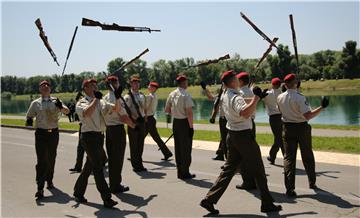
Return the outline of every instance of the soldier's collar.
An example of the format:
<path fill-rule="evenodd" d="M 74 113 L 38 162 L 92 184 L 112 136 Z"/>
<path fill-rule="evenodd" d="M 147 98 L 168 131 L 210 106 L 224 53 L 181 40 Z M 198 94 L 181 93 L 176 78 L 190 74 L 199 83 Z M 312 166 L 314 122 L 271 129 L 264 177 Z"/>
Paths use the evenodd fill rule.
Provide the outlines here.
<path fill-rule="evenodd" d="M 239 93 L 239 90 L 231 88 L 227 88 L 226 92 L 227 91 L 230 91 L 235 93 Z"/>
<path fill-rule="evenodd" d="M 42 97 L 41 95 L 41 101 L 51 101 L 51 97 L 50 96 L 46 97 Z"/>
<path fill-rule="evenodd" d="M 296 89 L 287 89 L 288 92 L 298 92 L 298 90 Z"/>

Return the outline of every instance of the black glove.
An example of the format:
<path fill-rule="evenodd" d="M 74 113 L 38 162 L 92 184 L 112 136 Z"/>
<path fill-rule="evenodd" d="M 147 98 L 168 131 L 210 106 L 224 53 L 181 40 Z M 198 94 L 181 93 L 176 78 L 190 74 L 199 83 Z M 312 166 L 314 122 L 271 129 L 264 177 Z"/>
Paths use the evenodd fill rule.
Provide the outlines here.
<path fill-rule="evenodd" d="M 31 118 L 27 118 L 26 121 L 25 126 L 33 126 L 33 119 Z"/>
<path fill-rule="evenodd" d="M 82 91 L 79 91 L 76 96 L 75 99 L 77 102 L 80 98 L 81 97 L 84 95 L 80 92 Z"/>
<path fill-rule="evenodd" d="M 288 91 L 287 90 L 286 86 L 285 85 L 284 83 L 281 87 L 281 91 L 284 92 Z"/>
<path fill-rule="evenodd" d="M 120 98 L 123 90 L 122 89 L 120 85 L 119 88 L 114 91 L 115 98 L 118 99 Z"/>
<path fill-rule="evenodd" d="M 144 117 L 138 117 L 136 121 L 138 123 L 144 123 L 145 121 Z"/>
<path fill-rule="evenodd" d="M 194 130 L 195 129 L 191 128 L 189 130 L 189 136 L 192 140 L 194 134 Z"/>
<path fill-rule="evenodd" d="M 166 114 L 166 123 L 171 123 L 171 115 L 170 114 Z"/>
<path fill-rule="evenodd" d="M 260 87 L 256 86 L 255 86 L 252 91 L 253 91 L 254 95 L 258 96 L 261 100 L 263 98 L 268 95 L 267 94 L 267 93 L 264 94 Z"/>
<path fill-rule="evenodd" d="M 63 107 L 62 103 L 58 97 L 55 102 L 55 106 L 59 108 L 60 109 L 64 108 Z"/>
<path fill-rule="evenodd" d="M 322 96 L 321 102 L 321 106 L 322 108 L 326 108 L 329 104 L 329 97 L 325 96 Z"/>
<path fill-rule="evenodd" d="M 209 122 L 213 124 L 215 123 L 215 119 L 214 118 L 210 118 Z"/>
<path fill-rule="evenodd" d="M 206 90 L 206 86 L 207 84 L 203 81 L 201 81 L 200 84 L 203 90 Z"/>
<path fill-rule="evenodd" d="M 102 99 L 103 95 L 100 91 L 94 91 L 95 98 L 100 99 L 98 100 Z"/>
<path fill-rule="evenodd" d="M 263 98 L 267 96 L 268 95 L 267 90 L 268 92 L 268 89 L 264 89 L 262 93 Z"/>
<path fill-rule="evenodd" d="M 297 84 L 297 88 L 300 88 L 301 83 L 300 79 Z"/>

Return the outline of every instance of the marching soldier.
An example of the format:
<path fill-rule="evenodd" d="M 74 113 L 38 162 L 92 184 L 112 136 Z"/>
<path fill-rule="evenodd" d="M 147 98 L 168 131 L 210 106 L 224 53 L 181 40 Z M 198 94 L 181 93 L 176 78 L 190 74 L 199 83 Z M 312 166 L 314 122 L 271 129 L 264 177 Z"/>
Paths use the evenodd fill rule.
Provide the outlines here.
<path fill-rule="evenodd" d="M 41 97 L 31 102 L 30 106 L 27 112 L 26 126 L 33 126 L 33 118 L 36 118 L 35 125 L 36 130 L 35 133 L 35 146 L 37 158 L 36 173 L 37 191 L 35 195 L 36 199 L 38 200 L 44 197 L 43 189 L 46 181 L 48 190 L 54 188 L 53 182 L 54 170 L 58 144 L 59 140 L 58 123 L 60 112 L 66 114 L 70 112 L 68 108 L 57 98 L 50 96 L 51 88 L 49 81 L 44 80 L 39 83 L 39 90 Z"/>
<path fill-rule="evenodd" d="M 79 129 L 78 134 L 79 134 L 78 138 L 77 153 L 76 158 L 76 162 L 74 167 L 69 169 L 70 172 L 76 172 L 80 173 L 82 169 L 84 153 L 85 153 L 84 149 L 81 142 L 81 122 L 79 122 Z M 75 99 L 77 103 L 80 99 L 80 97 L 82 97 L 83 96 L 81 92 L 78 92 L 78 93 Z M 75 118 L 76 116 L 78 117 L 77 113 L 75 113 Z M 76 122 L 76 119 L 75 120 Z"/>
<path fill-rule="evenodd" d="M 289 197 L 296 197 L 295 186 L 296 156 L 298 144 L 299 144 L 303 163 L 308 176 L 309 186 L 312 190 L 317 188 L 316 184 L 315 163 L 314 155 L 312 150 L 311 127 L 307 121 L 317 116 L 322 110 L 328 106 L 329 102 L 328 97 L 322 97 L 321 106 L 313 110 L 311 108 L 306 100 L 306 98 L 297 91 L 297 86 L 298 82 L 295 74 L 287 74 L 284 79 L 287 90 L 278 96 L 277 103 L 280 111 L 282 115 L 283 127 L 284 158 L 284 171 L 286 191 L 286 195 Z"/>
<path fill-rule="evenodd" d="M 132 128 L 128 125 L 128 133 L 130 148 L 130 155 L 132 167 L 134 172 L 142 172 L 148 170 L 143 166 L 142 157 L 144 146 L 145 124 L 145 118 L 144 120 L 145 115 L 144 111 L 145 105 L 145 95 L 139 91 L 140 85 L 140 79 L 138 75 L 134 75 L 130 77 L 130 82 L 131 88 L 128 94 L 124 98 L 128 107 L 130 108 L 132 119 L 136 121 L 136 127 Z"/>
<path fill-rule="evenodd" d="M 256 109 L 257 102 L 262 98 L 266 96 L 259 87 L 255 87 L 253 90 L 256 96 L 252 98 L 251 102 L 247 104 L 238 90 L 239 82 L 231 70 L 222 74 L 221 81 L 226 85 L 227 90 L 223 100 L 224 113 L 227 120 L 227 125 L 228 133 L 227 137 L 228 153 L 228 157 L 223 168 L 221 173 L 216 181 L 210 189 L 205 198 L 201 201 L 200 205 L 214 215 L 220 212 L 214 208 L 214 204 L 216 204 L 226 189 L 235 173 L 238 169 L 239 165 L 243 165 L 248 166 L 253 177 L 255 177 L 261 196 L 261 211 L 264 212 L 278 211 L 282 209 L 281 206 L 277 206 L 273 204 L 273 199 L 268 190 L 267 181 L 259 147 L 253 136 L 251 116 Z"/>
<path fill-rule="evenodd" d="M 183 75 L 179 75 L 176 79 L 177 84 L 178 88 L 170 93 L 166 102 L 165 109 L 165 113 L 173 115 L 173 132 L 175 144 L 175 156 L 177 167 L 177 177 L 180 179 L 191 179 L 195 177 L 195 174 L 191 174 L 189 170 L 191 163 L 192 141 L 194 132 L 193 125 L 193 114 L 192 109 L 193 105 L 194 105 L 190 94 L 186 91 L 188 84 L 187 77 Z"/>
<path fill-rule="evenodd" d="M 249 85 L 250 81 L 250 77 L 249 73 L 245 72 L 241 72 L 235 76 L 239 79 L 239 92 L 246 102 L 249 103 L 252 99 L 254 96 L 254 92 L 250 89 Z M 236 185 L 236 188 L 240 189 L 251 190 L 256 188 L 256 186 L 255 179 L 252 177 L 250 172 L 245 167 L 241 166 L 241 174 L 243 181 L 244 182 L 240 185 Z M 251 116 L 252 128 L 251 130 L 254 137 L 255 139 L 256 137 L 256 126 L 254 121 L 256 112 L 256 110 L 254 110 Z"/>
<path fill-rule="evenodd" d="M 155 142 L 156 142 L 164 156 L 165 157 L 161 160 L 167 160 L 174 155 L 172 153 L 161 138 L 157 130 L 156 125 L 156 120 L 154 116 L 157 107 L 158 101 L 157 97 L 156 92 L 160 85 L 156 82 L 150 82 L 148 88 L 149 93 L 146 97 L 146 101 L 145 114 L 146 116 L 145 121 L 145 138 L 148 133 L 149 133 Z"/>
<path fill-rule="evenodd" d="M 117 202 L 111 199 L 111 193 L 104 176 L 103 169 L 106 157 L 105 152 L 103 147 L 105 126 L 104 117 L 108 113 L 120 111 L 120 105 L 119 98 L 121 94 L 121 90 L 117 89 L 114 94 L 116 99 L 115 104 L 108 103 L 102 99 L 102 93 L 98 89 L 96 80 L 92 79 L 84 80 L 82 87 L 86 96 L 78 102 L 76 106 L 76 111 L 82 123 L 81 132 L 81 141 L 84 149 L 87 155 L 86 163 L 74 186 L 74 193 L 75 201 L 82 203 L 87 202 L 87 200 L 84 196 L 88 182 L 88 178 L 92 172 L 95 179 L 96 186 L 101 195 L 104 207 L 111 208 L 117 204 Z"/>
<path fill-rule="evenodd" d="M 108 158 L 109 176 L 109 185 L 111 193 L 117 193 L 129 191 L 129 187 L 121 184 L 122 180 L 121 174 L 123 166 L 126 144 L 126 134 L 124 126 L 124 122 L 133 129 L 135 125 L 127 115 L 127 114 L 123 105 L 119 112 L 110 112 L 105 115 L 106 131 L 106 150 Z M 104 96 L 104 100 L 109 103 L 113 104 L 117 101 L 114 91 L 109 86 L 109 90 L 108 94 Z M 119 90 L 120 86 L 117 76 L 108 76 L 107 81 L 115 90 Z"/>
<path fill-rule="evenodd" d="M 272 132 L 274 136 L 274 142 L 270 150 L 269 155 L 266 159 L 272 164 L 274 164 L 278 150 L 281 149 L 282 154 L 284 154 L 282 136 L 282 127 L 281 114 L 278 108 L 277 103 L 277 98 L 281 93 L 280 86 L 282 81 L 278 78 L 273 78 L 271 81 L 272 85 L 272 89 L 266 92 L 269 94 L 263 99 L 266 109 L 266 113 L 267 113 L 269 117 L 269 121 Z"/>
<path fill-rule="evenodd" d="M 221 104 L 222 106 L 222 100 L 224 95 L 226 91 L 227 90 L 223 87 L 222 93 L 219 100 L 218 104 L 219 116 L 219 128 L 221 137 L 218 148 L 216 152 L 216 156 L 212 159 L 215 160 L 224 161 L 227 156 L 227 152 L 226 139 L 227 132 L 226 125 L 227 121 L 224 115 L 224 114 Z M 216 104 L 217 98 L 212 95 L 211 95 L 210 91 L 206 89 L 206 85 L 205 83 L 201 83 L 202 88 L 205 92 L 205 94 L 210 101 L 214 101 L 214 104 Z M 210 118 L 209 122 L 211 123 L 215 123 L 215 119 Z"/>

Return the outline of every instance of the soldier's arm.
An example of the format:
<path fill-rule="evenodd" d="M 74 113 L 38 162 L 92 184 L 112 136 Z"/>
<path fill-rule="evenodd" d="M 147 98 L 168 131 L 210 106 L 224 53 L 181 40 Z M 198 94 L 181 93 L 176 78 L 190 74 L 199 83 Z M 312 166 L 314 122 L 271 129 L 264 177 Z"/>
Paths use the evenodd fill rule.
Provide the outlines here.
<path fill-rule="evenodd" d="M 169 98 L 168 96 L 165 106 L 165 113 L 167 114 L 171 114 L 171 97 L 169 94 Z"/>
<path fill-rule="evenodd" d="M 89 105 L 90 106 L 85 107 L 82 112 L 83 117 L 90 117 L 94 112 L 96 108 L 96 107 L 100 100 L 96 98 L 94 98 Z"/>
<path fill-rule="evenodd" d="M 63 104 L 62 106 L 63 108 L 59 110 L 64 114 L 66 114 L 66 115 L 70 113 L 70 112 L 69 108 L 65 105 Z"/>
<path fill-rule="evenodd" d="M 247 119 L 252 116 L 252 114 L 256 111 L 256 107 L 258 102 L 260 99 L 259 97 L 255 95 L 252 99 L 250 103 L 243 107 L 240 112 L 240 116 L 241 116 Z"/>
<path fill-rule="evenodd" d="M 26 115 L 27 118 L 33 118 L 35 117 L 37 113 L 36 112 L 35 102 L 34 101 L 31 103 Z"/>
<path fill-rule="evenodd" d="M 320 114 L 320 113 L 322 109 L 322 108 L 320 105 L 319 107 L 311 111 L 309 111 L 303 114 L 303 115 L 305 118 L 305 119 L 309 120 L 315 117 Z"/>
<path fill-rule="evenodd" d="M 191 106 L 190 108 L 186 108 L 187 119 L 189 124 L 190 128 L 193 128 L 193 112 Z"/>
<path fill-rule="evenodd" d="M 204 92 L 206 96 L 208 99 L 208 100 L 213 101 L 215 101 L 216 97 L 213 96 L 208 89 L 205 89 Z"/>
<path fill-rule="evenodd" d="M 126 124 L 132 128 L 135 128 L 136 125 L 134 124 L 128 115 L 121 115 L 120 117 L 120 121 Z"/>
<path fill-rule="evenodd" d="M 301 98 L 300 98 L 297 100 L 296 101 L 299 107 L 300 111 L 303 115 L 306 120 L 309 120 L 315 117 L 320 113 L 322 108 L 321 106 L 313 110 L 311 108 L 307 102 L 305 97 Z"/>

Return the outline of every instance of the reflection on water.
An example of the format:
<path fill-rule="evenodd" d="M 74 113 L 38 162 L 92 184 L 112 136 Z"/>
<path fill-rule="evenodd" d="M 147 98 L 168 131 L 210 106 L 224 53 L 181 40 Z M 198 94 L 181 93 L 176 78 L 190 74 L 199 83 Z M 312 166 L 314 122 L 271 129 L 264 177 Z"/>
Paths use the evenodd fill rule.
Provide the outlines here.
<path fill-rule="evenodd" d="M 352 125 L 359 125 L 360 115 L 360 95 L 354 96 L 330 96 L 330 104 L 328 108 L 324 111 L 317 117 L 310 121 L 310 123 L 323 124 Z M 30 102 L 29 100 L 8 100 L 2 99 L 1 104 L 1 113 L 16 114 L 20 113 L 25 114 Z M 205 99 L 194 99 L 195 106 L 194 109 L 194 120 L 208 120 L 210 116 L 213 104 L 213 103 Z M 265 108 L 263 102 L 259 102 L 257 109 L 256 117 L 255 122 L 268 122 L 268 117 L 265 112 Z M 160 118 L 165 119 L 164 108 L 165 100 L 159 100 L 157 112 L 157 117 Z M 307 97 L 308 101 L 313 108 L 319 106 L 321 98 L 318 96 L 310 96 L 312 97 Z"/>

